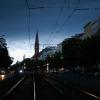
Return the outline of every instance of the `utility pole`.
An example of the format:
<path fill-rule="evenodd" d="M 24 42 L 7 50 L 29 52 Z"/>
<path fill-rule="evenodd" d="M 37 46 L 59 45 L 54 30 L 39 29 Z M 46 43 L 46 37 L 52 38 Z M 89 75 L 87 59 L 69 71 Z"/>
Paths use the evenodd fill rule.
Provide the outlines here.
<path fill-rule="evenodd" d="M 25 53 L 23 56 L 23 63 L 22 70 L 24 71 L 26 69 L 25 62 Z"/>

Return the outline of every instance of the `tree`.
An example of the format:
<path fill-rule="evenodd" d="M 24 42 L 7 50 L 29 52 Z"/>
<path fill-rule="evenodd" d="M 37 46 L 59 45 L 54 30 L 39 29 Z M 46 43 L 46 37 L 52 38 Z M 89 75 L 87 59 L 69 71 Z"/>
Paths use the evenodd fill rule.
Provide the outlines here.
<path fill-rule="evenodd" d="M 82 65 L 87 68 L 88 70 L 91 70 L 93 69 L 92 66 L 96 65 L 96 63 L 100 63 L 100 33 L 95 34 L 94 36 L 91 37 L 91 38 L 88 38 L 82 41 L 80 46 L 80 54 L 81 54 L 80 60 L 81 59 L 81 65 Z M 100 32 L 100 31 L 97 31 Z M 99 34 L 99 35 L 96 35 Z"/>
<path fill-rule="evenodd" d="M 49 55 L 48 56 L 46 60 L 47 63 L 49 63 L 49 68 L 52 69 L 59 69 L 60 68 L 62 64 L 62 60 L 61 56 L 62 56 L 60 52 L 55 52 L 55 54 Z"/>
<path fill-rule="evenodd" d="M 5 39 L 1 37 L 0 40 L 0 67 L 4 68 L 8 68 L 11 64 L 12 62 L 11 57 L 10 57 L 8 52 L 6 40 Z"/>
<path fill-rule="evenodd" d="M 70 38 L 65 40 L 64 40 L 62 45 L 63 47 L 62 48 L 63 54 L 62 52 L 64 59 L 64 65 L 66 66 L 70 66 L 74 67 L 80 64 L 80 52 L 79 51 L 81 40 L 76 38 Z"/>

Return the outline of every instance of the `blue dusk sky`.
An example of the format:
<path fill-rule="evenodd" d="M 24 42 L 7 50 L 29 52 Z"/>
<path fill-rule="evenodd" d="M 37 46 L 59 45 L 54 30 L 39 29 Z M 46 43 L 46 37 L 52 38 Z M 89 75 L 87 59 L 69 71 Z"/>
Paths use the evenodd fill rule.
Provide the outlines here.
<path fill-rule="evenodd" d="M 38 30 L 39 34 L 40 48 L 41 51 L 44 47 L 51 45 L 49 44 L 57 44 L 64 40 L 66 38 L 76 34 L 79 33 L 83 32 L 83 28 L 89 21 L 94 20 L 100 17 L 100 0 L 0 0 L 0 37 L 1 35 L 5 35 L 4 37 L 7 41 L 9 53 L 11 57 L 14 57 L 14 62 L 18 60 L 21 61 L 23 58 L 24 53 L 26 56 L 27 57 L 31 57 L 34 53 L 34 44 L 36 31 Z M 43 7 L 44 8 L 39 8 L 39 7 Z M 32 9 L 32 8 L 36 8 L 37 9 Z M 43 44 L 47 44 L 48 45 L 43 45 Z M 29 6 L 30 10 L 28 8 Z"/>

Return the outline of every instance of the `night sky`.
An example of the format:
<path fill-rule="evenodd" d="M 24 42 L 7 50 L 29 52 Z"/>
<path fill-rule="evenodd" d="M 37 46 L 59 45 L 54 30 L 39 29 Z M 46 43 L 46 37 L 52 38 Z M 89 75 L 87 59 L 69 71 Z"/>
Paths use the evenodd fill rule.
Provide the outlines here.
<path fill-rule="evenodd" d="M 34 53 L 34 42 L 35 36 L 37 29 L 39 32 L 39 36 L 41 47 L 40 45 L 40 50 L 44 48 L 45 46 L 49 46 L 47 45 L 42 45 L 45 44 L 57 44 L 59 43 L 66 38 L 76 34 L 79 33 L 83 32 L 83 28 L 85 24 L 92 20 L 94 20 L 100 17 L 100 0 L 26 0 L 29 2 L 25 4 L 25 0 L 0 0 L 0 35 L 5 35 L 4 38 L 6 38 L 8 46 L 8 48 L 10 56 L 14 57 L 15 59 L 15 61 L 20 60 L 22 60 L 24 53 L 26 56 L 27 57 L 31 57 Z M 29 8 L 36 8 L 38 9 L 30 9 L 30 15 L 29 16 L 29 11 L 27 7 L 27 5 L 28 3 Z M 45 7 L 43 8 L 39 8 L 40 7 Z M 29 20 L 30 18 L 30 22 Z"/>

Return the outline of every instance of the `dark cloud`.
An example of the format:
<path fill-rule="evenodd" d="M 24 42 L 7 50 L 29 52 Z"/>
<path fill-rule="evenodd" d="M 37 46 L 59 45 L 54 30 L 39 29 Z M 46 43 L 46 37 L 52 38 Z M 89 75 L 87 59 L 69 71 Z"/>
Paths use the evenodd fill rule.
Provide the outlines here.
<path fill-rule="evenodd" d="M 28 31 L 28 28 L 27 17 L 29 18 L 26 14 L 25 0 L 0 0 L 0 35 L 6 34 L 5 35 L 5 37 L 7 40 L 9 52 L 10 52 L 11 56 L 15 57 L 15 60 L 21 59 L 25 52 L 28 58 L 30 56 L 34 53 L 34 40 L 36 31 L 39 30 L 40 45 L 41 44 L 49 43 L 54 44 L 52 43 L 56 44 L 60 42 L 64 39 L 70 36 L 83 31 L 83 27 L 87 22 L 95 19 L 99 17 L 100 17 L 100 0 L 27 0 L 30 8 L 44 7 L 46 8 L 40 9 L 35 9 L 30 11 L 30 34 Z M 87 10 L 79 10 L 75 11 L 73 10 L 77 7 L 82 9 L 86 8 L 90 8 Z M 41 50 L 43 48 L 42 44 L 41 46 Z M 20 54 L 20 57 L 16 54 Z M 28 54 L 29 53 L 30 51 L 30 54 Z"/>
<path fill-rule="evenodd" d="M 62 36 L 62 33 L 64 37 L 63 38 L 67 37 L 67 35 L 75 34 L 77 32 L 81 32 L 83 27 L 87 22 L 96 18 L 100 16 L 99 14 L 100 12 L 100 0 L 69 0 L 69 3 L 68 0 L 27 0 L 30 8 L 38 7 L 42 6 L 46 8 L 42 9 L 38 9 L 32 10 L 30 12 L 30 36 L 33 36 L 34 36 L 37 29 L 40 30 L 41 42 L 43 40 L 47 41 L 49 39 L 50 41 L 53 40 L 53 35 L 60 35 L 56 37 L 58 37 Z M 25 4 L 25 0 L 0 0 L 0 34 L 2 34 L 6 33 L 8 38 L 11 40 L 11 38 L 13 38 L 17 39 L 16 41 L 21 38 L 24 39 L 27 37 L 29 37 L 27 21 L 26 10 Z M 82 10 L 77 11 L 73 11 L 76 6 L 79 8 L 89 8 L 89 10 L 85 10 L 81 11 Z M 52 34 L 51 38 L 46 39 L 51 35 Z M 61 38 L 58 38 L 58 42 L 60 39 Z M 97 9 L 95 11 L 95 8 L 99 8 Z M 30 37 L 32 38 L 34 37 Z"/>

